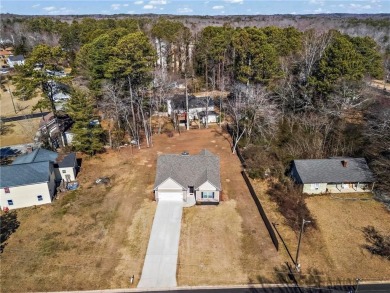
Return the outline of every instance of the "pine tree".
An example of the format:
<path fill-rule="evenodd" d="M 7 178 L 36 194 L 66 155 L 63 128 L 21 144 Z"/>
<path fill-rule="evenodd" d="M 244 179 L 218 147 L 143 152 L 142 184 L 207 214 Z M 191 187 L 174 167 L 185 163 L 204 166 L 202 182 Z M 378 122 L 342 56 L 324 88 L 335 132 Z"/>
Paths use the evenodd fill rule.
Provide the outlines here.
<path fill-rule="evenodd" d="M 72 94 L 72 97 L 66 105 L 66 110 L 68 114 L 74 121 L 72 132 L 74 133 L 73 146 L 76 151 L 80 151 L 92 156 L 103 149 L 103 130 L 99 124 L 92 123 L 94 116 L 94 109 L 92 100 L 86 93 L 76 89 Z"/>

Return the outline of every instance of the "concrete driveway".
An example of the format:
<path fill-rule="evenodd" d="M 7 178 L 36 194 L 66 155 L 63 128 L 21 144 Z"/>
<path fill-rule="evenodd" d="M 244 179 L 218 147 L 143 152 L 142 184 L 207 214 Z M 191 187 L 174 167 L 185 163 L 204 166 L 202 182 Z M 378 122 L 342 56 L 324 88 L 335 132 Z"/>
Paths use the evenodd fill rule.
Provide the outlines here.
<path fill-rule="evenodd" d="M 140 282 L 139 281 L 138 288 L 165 288 L 176 287 L 176 272 L 180 234 L 183 204 L 182 200 L 173 199 L 171 200 L 165 199 L 158 202 L 148 246 Z"/>

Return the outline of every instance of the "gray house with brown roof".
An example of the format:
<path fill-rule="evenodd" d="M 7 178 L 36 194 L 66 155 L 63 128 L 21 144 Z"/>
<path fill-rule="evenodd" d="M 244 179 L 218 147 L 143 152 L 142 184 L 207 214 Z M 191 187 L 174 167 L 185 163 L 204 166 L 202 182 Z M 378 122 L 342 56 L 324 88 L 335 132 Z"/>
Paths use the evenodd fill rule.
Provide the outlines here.
<path fill-rule="evenodd" d="M 167 154 L 159 156 L 157 162 L 157 170 L 154 188 L 155 198 L 157 201 L 164 200 L 179 200 L 183 201 L 189 205 L 197 203 L 219 203 L 221 187 L 220 176 L 220 166 L 219 157 L 206 150 L 202 150 L 199 154 L 191 155 L 186 152 L 179 154 Z"/>
<path fill-rule="evenodd" d="M 302 185 L 304 193 L 312 194 L 329 193 L 339 193 L 362 192 L 372 191 L 373 186 L 375 181 L 375 177 L 369 168 L 365 159 L 363 158 L 346 158 L 336 157 L 338 158 L 301 160 L 294 160 L 292 166 L 290 173 L 291 176 L 296 183 Z"/>

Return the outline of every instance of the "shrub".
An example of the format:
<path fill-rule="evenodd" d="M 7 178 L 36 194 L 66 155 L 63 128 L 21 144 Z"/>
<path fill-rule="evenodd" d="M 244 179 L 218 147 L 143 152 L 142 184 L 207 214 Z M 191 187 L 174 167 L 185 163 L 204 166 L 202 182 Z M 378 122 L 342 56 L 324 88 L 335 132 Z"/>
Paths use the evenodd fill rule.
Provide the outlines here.
<path fill-rule="evenodd" d="M 254 145 L 250 145 L 242 151 L 242 155 L 245 161 L 247 170 L 249 177 L 254 178 L 259 178 L 263 179 L 270 176 L 278 178 L 282 177 L 284 172 L 284 168 L 282 164 L 274 153 L 271 153 L 265 150 L 264 147 Z"/>
<path fill-rule="evenodd" d="M 372 226 L 368 226 L 363 228 L 363 232 L 366 240 L 370 243 L 363 246 L 365 248 L 371 252 L 373 254 L 381 256 L 386 258 L 390 261 L 390 235 L 384 235 L 380 233 Z"/>
<path fill-rule="evenodd" d="M 293 185 L 291 181 L 287 181 L 283 184 L 278 182 L 272 184 L 267 193 L 271 198 L 274 201 L 278 204 L 278 208 L 281 213 L 285 218 L 287 223 L 292 229 L 297 231 L 300 229 L 303 218 L 304 220 L 312 222 L 306 225 L 316 228 L 316 223 L 305 203 L 304 196 L 298 188 Z"/>

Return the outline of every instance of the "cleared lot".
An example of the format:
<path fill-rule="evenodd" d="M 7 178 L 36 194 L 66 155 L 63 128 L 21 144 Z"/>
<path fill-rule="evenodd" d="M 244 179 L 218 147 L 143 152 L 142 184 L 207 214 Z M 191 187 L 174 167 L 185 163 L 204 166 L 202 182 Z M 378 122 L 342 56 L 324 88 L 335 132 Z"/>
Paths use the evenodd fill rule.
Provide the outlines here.
<path fill-rule="evenodd" d="M 67 194 L 50 205 L 20 210 L 17 215 L 21 225 L 9 240 L 1 259 L 1 292 L 74 290 L 130 287 L 129 277 L 135 275 L 135 283 L 131 286 L 136 286 L 140 277 L 156 207 L 152 192 L 155 174 L 156 161 L 158 153 L 179 153 L 185 150 L 195 154 L 205 147 L 220 156 L 223 194 L 224 201 L 218 206 L 196 206 L 184 210 L 179 248 L 179 262 L 177 274 L 178 285 L 203 284 L 224 284 L 258 282 L 274 276 L 273 268 L 281 263 L 240 174 L 240 165 L 236 156 L 231 154 L 227 135 L 218 128 L 206 130 L 192 130 L 170 138 L 165 135 L 154 136 L 154 148 L 137 150 L 125 148 L 91 158 L 84 158 L 80 175 L 81 188 L 76 192 Z M 95 185 L 94 181 L 101 176 L 111 177 L 111 186 Z"/>

